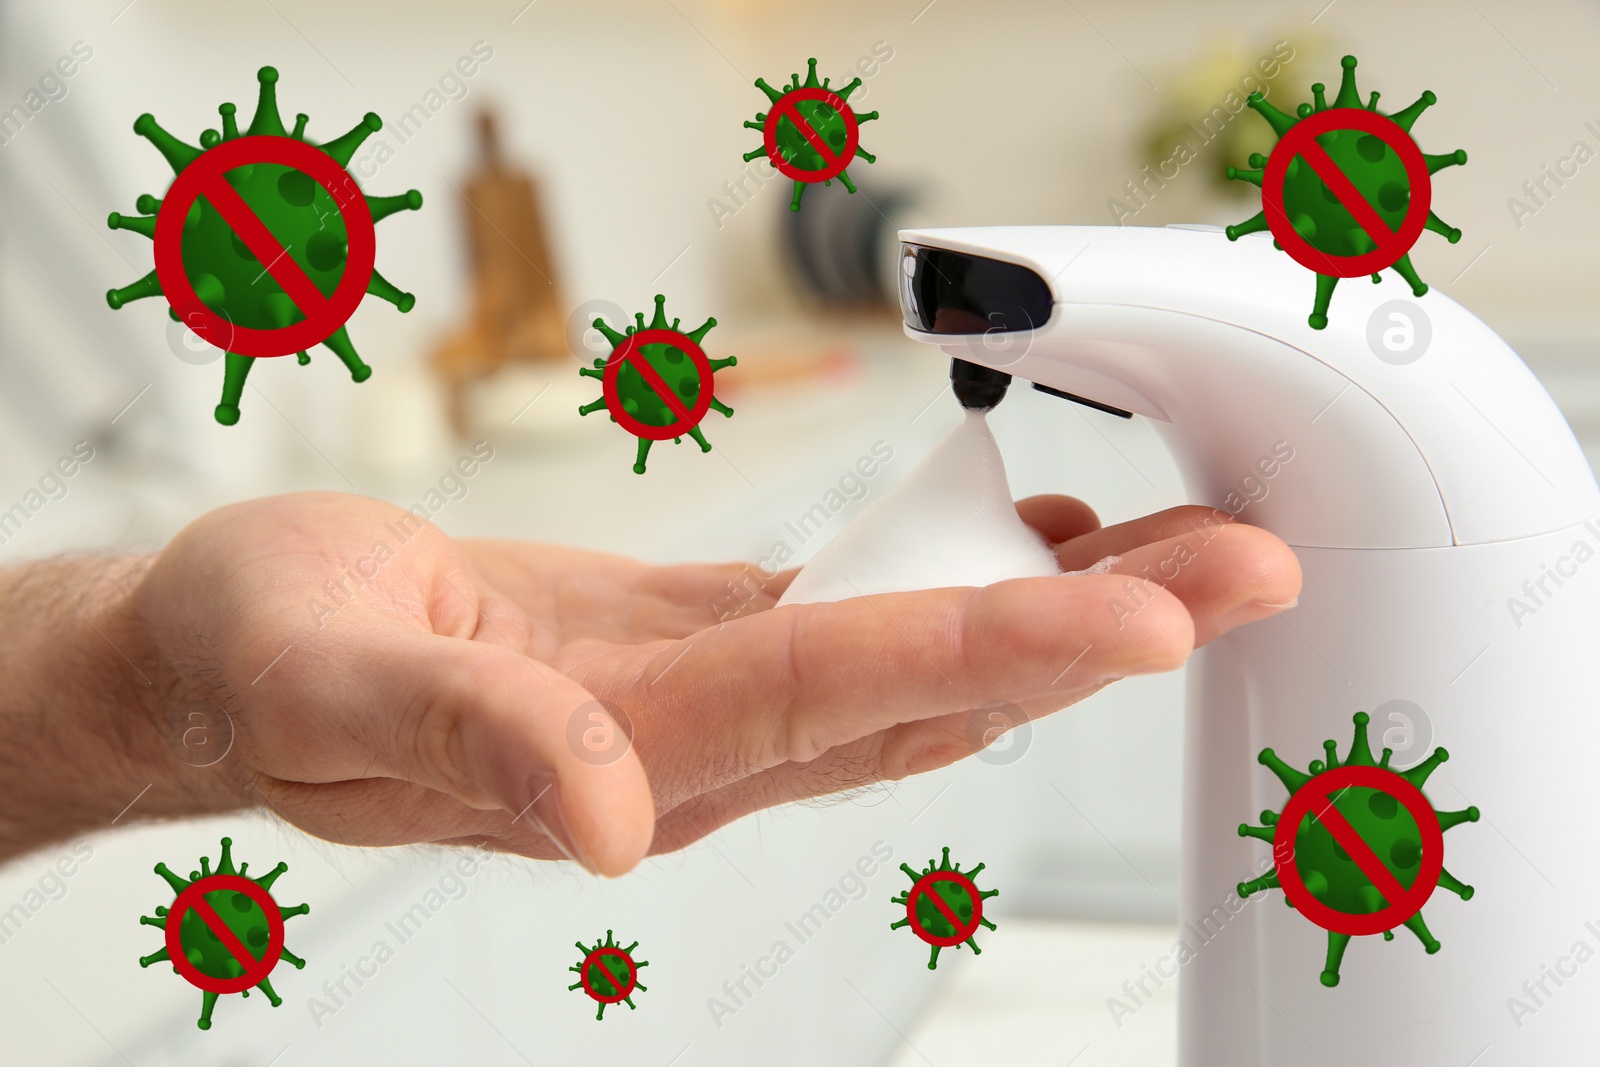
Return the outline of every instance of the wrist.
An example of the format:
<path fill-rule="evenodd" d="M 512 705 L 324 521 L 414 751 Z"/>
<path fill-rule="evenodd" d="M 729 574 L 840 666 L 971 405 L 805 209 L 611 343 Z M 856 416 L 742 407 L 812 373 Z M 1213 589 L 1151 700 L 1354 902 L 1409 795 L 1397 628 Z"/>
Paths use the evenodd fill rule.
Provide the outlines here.
<path fill-rule="evenodd" d="M 124 561 L 119 573 L 108 576 L 100 603 L 102 614 L 95 627 L 107 634 L 99 653 L 106 673 L 117 680 L 114 698 L 97 708 L 101 726 L 113 749 L 106 758 L 120 763 L 119 782 L 148 790 L 121 821 L 216 814 L 250 806 L 248 784 L 242 776 L 235 743 L 232 691 L 220 683 L 221 670 L 213 667 L 208 640 L 199 633 L 164 633 L 139 606 L 150 598 L 149 576 L 155 557 Z"/>
<path fill-rule="evenodd" d="M 206 774 L 183 762 L 183 732 L 173 730 L 171 696 L 180 687 L 133 607 L 133 595 L 152 559 L 132 557 L 47 561 L 0 572 L 0 776 L 0 860 L 83 833 L 146 818 L 194 815 L 242 806 L 238 787 L 220 774 Z"/>

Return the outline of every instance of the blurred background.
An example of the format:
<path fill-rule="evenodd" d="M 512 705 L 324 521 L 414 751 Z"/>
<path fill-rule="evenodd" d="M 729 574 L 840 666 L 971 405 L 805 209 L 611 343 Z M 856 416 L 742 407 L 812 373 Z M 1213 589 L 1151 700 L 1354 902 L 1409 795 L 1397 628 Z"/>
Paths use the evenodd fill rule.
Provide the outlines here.
<path fill-rule="evenodd" d="M 779 4 L 729 0 L 457 0 L 451 3 L 149 0 L 0 3 L 0 510 L 23 502 L 28 520 L 4 531 L 0 565 L 72 550 L 152 551 L 203 511 L 233 500 L 306 488 L 361 493 L 428 509 L 449 534 L 555 540 L 662 561 L 763 558 L 782 542 L 800 561 L 909 470 L 959 418 L 940 359 L 901 335 L 891 286 L 898 227 L 991 223 L 1229 224 L 1256 212 L 1259 194 L 1220 172 L 1272 144 L 1264 121 L 1236 108 L 1262 80 L 1285 111 L 1357 53 L 1361 87 L 1395 110 L 1430 88 L 1440 99 L 1414 130 L 1425 152 L 1468 151 L 1471 163 L 1438 175 L 1433 206 L 1464 238 L 1423 237 L 1412 255 L 1421 275 L 1503 333 L 1547 384 L 1591 454 L 1600 453 L 1595 244 L 1600 235 L 1600 14 L 1592 2 L 1312 0 L 1285 4 L 992 0 Z M 264 816 L 165 826 L 109 827 L 80 846 L 73 874 L 35 889 L 70 845 L 0 870 L 0 913 L 23 901 L 27 919 L 0 929 L 0 1062 L 291 1065 L 344 1063 L 925 1064 L 1000 1062 L 1096 1065 L 1171 1063 L 1176 984 L 1149 978 L 1175 939 L 1182 676 L 1127 680 L 953 768 L 834 802 L 763 813 L 604 885 L 557 866 L 497 858 L 466 879 L 442 850 L 348 850 L 307 838 Z M 110 311 L 103 295 L 152 269 L 150 242 L 104 222 L 170 183 L 171 168 L 130 126 L 143 111 L 192 144 L 231 100 L 249 120 L 262 64 L 276 66 L 282 114 L 309 113 L 308 139 L 331 140 L 372 110 L 385 120 L 349 164 L 370 195 L 420 190 L 426 204 L 378 226 L 377 270 L 417 300 L 411 312 L 368 298 L 348 327 L 373 376 L 358 385 L 331 352 L 258 362 L 231 428 L 214 421 L 224 362 L 149 299 Z M 224 996 L 212 1032 L 196 1030 L 201 995 L 164 967 L 139 968 L 161 936 L 136 920 L 172 898 L 153 863 L 191 871 L 225 833 L 255 869 L 287 860 L 277 899 L 311 904 L 286 941 L 309 964 L 273 975 L 283 1006 Z M 644 478 L 631 472 L 635 441 L 601 415 L 578 417 L 600 386 L 576 371 L 608 350 L 589 320 L 628 321 L 660 292 L 688 326 L 716 316 L 707 354 L 740 359 L 715 385 L 738 415 L 702 424 L 714 452 L 657 445 Z M 1017 493 L 1071 492 L 1113 523 L 1183 501 L 1175 470 L 1149 428 L 1019 388 L 991 418 Z M 860 193 L 813 185 L 792 214 L 793 183 L 741 158 L 762 140 L 740 124 L 768 106 L 754 79 L 783 84 L 812 57 L 835 86 L 861 76 L 851 104 L 882 113 L 860 131 L 877 162 L 849 168 Z M 948 949 L 935 972 L 911 933 L 887 929 L 906 875 L 945 847 L 997 889 L 981 959 Z M 567 968 L 609 928 L 650 962 L 636 1013 L 618 1005 L 599 1024 Z M 874 445 L 893 456 L 842 509 L 824 501 Z M 60 491 L 31 496 L 45 470 L 84 441 L 94 454 Z M 804 540 L 786 525 L 821 502 L 834 516 Z M 782 941 L 793 953 L 758 985 L 742 977 Z M 229 740 L 207 733 L 188 752 L 200 775 Z M 831 917 L 803 941 L 786 926 L 821 901 Z M 465 481 L 448 475 L 481 440 L 494 457 Z M 391 925 L 420 903 L 430 918 L 402 942 Z M 871 878 L 847 877 L 877 850 Z M 1260 858 L 1241 841 L 1241 875 Z"/>

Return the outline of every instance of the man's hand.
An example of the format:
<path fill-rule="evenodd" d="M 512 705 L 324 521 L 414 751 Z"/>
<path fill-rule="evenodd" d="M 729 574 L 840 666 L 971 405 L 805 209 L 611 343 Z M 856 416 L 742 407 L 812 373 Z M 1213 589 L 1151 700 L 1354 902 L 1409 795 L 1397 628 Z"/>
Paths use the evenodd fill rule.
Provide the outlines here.
<path fill-rule="evenodd" d="M 1038 578 L 773 609 L 791 575 L 768 578 L 747 564 L 654 566 L 585 550 L 514 542 L 456 541 L 394 506 L 349 495 L 299 494 L 229 506 L 194 522 L 145 568 L 126 562 L 83 618 L 102 633 L 95 669 L 118 679 L 104 690 L 122 696 L 100 749 L 108 815 L 127 800 L 109 793 L 154 782 L 133 815 L 199 814 L 265 804 L 315 836 L 355 845 L 480 841 L 535 857 L 566 856 L 601 874 L 623 874 L 648 853 L 674 850 L 753 810 L 941 767 L 972 752 L 970 725 L 984 705 L 1003 700 L 1036 717 L 1072 704 L 1120 676 L 1177 668 L 1199 643 L 1292 604 L 1301 580 L 1293 553 L 1273 536 L 1203 508 L 1180 508 L 1104 530 L 1087 506 L 1065 497 L 1031 498 L 1018 511 L 1053 543 L 1067 571 L 1118 555 L 1111 573 Z M 185 756 L 183 735 L 205 721 L 216 744 L 232 739 L 225 758 L 205 768 Z"/>

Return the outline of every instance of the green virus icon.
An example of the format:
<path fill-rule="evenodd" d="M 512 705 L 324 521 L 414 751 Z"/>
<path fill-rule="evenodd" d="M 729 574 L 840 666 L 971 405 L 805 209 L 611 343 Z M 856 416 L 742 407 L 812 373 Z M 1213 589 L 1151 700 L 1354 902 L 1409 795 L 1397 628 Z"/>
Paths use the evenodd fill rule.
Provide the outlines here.
<path fill-rule="evenodd" d="M 246 876 L 247 863 L 235 868 L 231 856 L 231 839 L 223 837 L 217 870 L 211 871 L 208 857 L 201 856 L 200 869 L 184 879 L 161 862 L 153 868 L 177 894 L 172 908 L 157 906 L 155 917 L 140 916 L 140 924 L 158 927 L 167 932 L 167 947 L 138 960 L 143 968 L 160 961 L 172 961 L 174 971 L 202 990 L 203 1004 L 197 1027 L 208 1031 L 219 993 L 237 991 L 248 997 L 250 988 L 260 988 L 273 1008 L 282 1005 L 267 976 L 281 958 L 302 970 L 306 963 L 282 945 L 282 920 L 309 913 L 308 904 L 281 909 L 268 893 L 274 883 L 288 868 L 283 862 L 258 879 Z M 174 913 L 178 914 L 176 933 L 170 923 Z M 269 906 L 277 915 L 268 915 Z"/>
<path fill-rule="evenodd" d="M 1282 816 L 1269 810 L 1261 813 L 1262 826 L 1239 824 L 1238 834 L 1274 844 L 1276 870 L 1236 886 L 1241 898 L 1266 889 L 1285 888 L 1287 902 L 1328 931 L 1328 947 L 1320 981 L 1329 988 L 1339 984 L 1339 968 L 1352 935 L 1382 933 L 1385 940 L 1393 940 L 1393 927 L 1405 925 L 1432 955 L 1441 947 L 1424 922 L 1420 907 L 1436 884 L 1470 901 L 1475 891 L 1442 868 L 1442 832 L 1481 817 L 1476 806 L 1453 812 L 1435 811 L 1420 791 L 1432 772 L 1450 757 L 1442 747 L 1405 772 L 1388 769 L 1393 750 L 1384 747 L 1380 761 L 1374 761 L 1367 736 L 1368 714 L 1354 714 L 1354 736 L 1347 758 L 1340 764 L 1335 740 L 1324 741 L 1326 759 L 1310 762 L 1308 775 L 1288 766 L 1268 747 L 1259 753 L 1258 762 L 1270 768 L 1291 794 Z M 1289 839 L 1284 816 L 1299 822 Z"/>
<path fill-rule="evenodd" d="M 1394 236 L 1408 217 L 1413 191 L 1403 158 L 1383 138 L 1353 124 L 1366 122 L 1353 119 L 1351 128 L 1334 127 L 1313 138 L 1333 164 Z M 1298 152 L 1288 162 L 1282 193 L 1282 210 L 1287 223 L 1315 252 L 1325 257 L 1354 257 L 1375 253 L 1380 246 L 1311 164 Z M 1313 84 L 1314 104 L 1301 103 L 1296 118 L 1274 107 L 1258 92 L 1250 94 L 1246 103 L 1266 120 L 1282 144 L 1289 131 L 1310 116 L 1341 109 L 1370 112 L 1395 125 L 1407 141 L 1413 124 L 1438 98 L 1428 90 L 1406 109 L 1387 115 L 1377 110 L 1378 92 L 1363 106 L 1355 81 L 1356 57 L 1344 56 L 1340 90 L 1331 105 L 1326 101 L 1324 84 Z M 1308 321 L 1313 329 L 1326 328 L 1328 307 L 1340 276 L 1318 271 L 1314 307 Z M 1429 290 L 1410 263 L 1408 247 L 1388 264 L 1419 298 Z M 1226 177 L 1262 187 L 1269 160 L 1258 153 L 1249 156 L 1249 170 L 1227 167 Z M 1229 240 L 1271 228 L 1264 210 L 1225 231 Z M 1422 154 L 1428 175 L 1468 160 L 1464 150 L 1438 155 Z M 1449 226 L 1430 210 L 1423 228 L 1443 236 L 1452 244 L 1459 241 L 1462 231 Z M 1380 273 L 1371 274 L 1373 283 L 1381 281 Z"/>
<path fill-rule="evenodd" d="M 264 265 L 208 195 L 197 196 L 182 223 L 182 264 L 201 303 L 229 327 L 280 331 L 305 320 L 309 289 L 291 298 L 268 267 L 283 272 L 296 267 L 324 299 L 334 295 L 344 274 L 350 251 L 346 224 L 334 195 L 319 181 L 300 169 L 271 162 L 255 162 L 226 170 L 226 183 L 294 263 Z M 209 174 L 208 152 L 242 137 L 271 137 L 303 142 L 308 115 L 299 114 L 292 134 L 283 125 L 276 99 L 277 70 L 269 66 L 258 70 L 259 99 L 249 128 L 241 135 L 233 102 L 219 105 L 222 129 L 201 132 L 198 149 L 168 132 L 148 113 L 138 116 L 133 131 L 153 143 L 178 175 L 194 165 Z M 234 425 L 240 417 L 239 404 L 247 377 L 256 357 L 229 350 L 226 355 L 223 396 L 214 413 L 219 424 Z M 373 373 L 357 353 L 343 325 L 349 314 L 311 330 L 315 340 L 333 351 L 359 383 Z M 352 130 L 316 147 L 343 170 L 365 139 L 382 126 L 381 117 L 369 112 Z M 155 241 L 162 201 L 147 194 L 136 199 L 137 216 L 110 213 L 107 223 L 112 230 L 131 230 Z M 396 197 L 361 197 L 374 224 L 397 212 L 421 208 L 421 193 L 413 189 Z M 107 292 L 107 302 L 114 310 L 133 300 L 166 295 L 155 269 L 133 284 Z M 364 290 L 408 312 L 416 301 L 373 270 Z M 205 338 L 226 349 L 232 334 L 221 328 Z M 299 364 L 310 363 L 307 351 L 297 352 Z"/>
<path fill-rule="evenodd" d="M 764 145 L 743 155 L 746 163 L 766 155 L 780 172 L 795 180 L 790 210 L 798 213 L 806 185 L 820 181 L 829 186 L 835 176 L 851 195 L 857 191 L 845 168 L 858 156 L 872 164 L 877 158 L 857 143 L 857 125 L 878 118 L 877 111 L 856 114 L 845 102 L 862 83 L 859 77 L 837 90 L 829 88 L 829 79 L 818 79 L 816 58 L 808 59 L 808 74 L 803 84 L 796 73 L 788 86 L 777 90 L 760 77 L 753 83 L 765 93 L 773 105 L 769 111 L 757 113 L 755 120 L 743 122 L 744 127 L 763 132 Z"/>
<path fill-rule="evenodd" d="M 614 942 L 612 930 L 607 930 L 605 940 L 591 947 L 579 942 L 574 943 L 583 956 L 579 964 L 567 968 L 579 975 L 579 981 L 567 988 L 582 991 L 600 1005 L 595 1019 L 603 1020 L 604 1010 L 609 1005 L 624 1001 L 632 1011 L 636 1009 L 631 996 L 636 991 L 649 991 L 638 980 L 638 968 L 649 965 L 647 961 L 635 960 L 632 955 L 639 942 L 623 947 Z"/>
<path fill-rule="evenodd" d="M 983 916 L 983 900 L 998 895 L 998 890 L 979 891 L 973 879 L 986 867 L 982 862 L 962 873 L 959 864 L 951 865 L 949 857 L 950 848 L 944 847 L 942 859 L 936 865 L 931 858 L 927 867 L 920 873 L 904 863 L 900 867 L 913 882 L 911 889 L 891 898 L 891 902 L 906 907 L 906 917 L 890 924 L 891 930 L 909 926 L 920 939 L 932 947 L 928 969 L 936 969 L 941 948 L 969 946 L 975 954 L 982 954 L 974 936 L 979 926 L 994 930 L 996 926 Z"/>
<path fill-rule="evenodd" d="M 737 365 L 737 358 L 708 360 L 699 343 L 716 324 L 716 318 L 709 318 L 699 327 L 686 333 L 679 330 L 679 319 L 666 322 L 663 295 L 656 295 L 653 321 L 646 325 L 643 313 L 636 313 L 636 323 L 621 334 L 599 317 L 592 323 L 614 348 L 609 358 L 595 358 L 592 367 L 579 368 L 579 374 L 603 380 L 603 397 L 579 408 L 580 416 L 608 409 L 612 419 L 639 439 L 633 471 L 643 475 L 652 443 L 671 438 L 678 444 L 686 433 L 706 452 L 712 450 L 698 425 L 710 409 L 730 418 L 734 411 L 714 397 L 713 373 Z"/>

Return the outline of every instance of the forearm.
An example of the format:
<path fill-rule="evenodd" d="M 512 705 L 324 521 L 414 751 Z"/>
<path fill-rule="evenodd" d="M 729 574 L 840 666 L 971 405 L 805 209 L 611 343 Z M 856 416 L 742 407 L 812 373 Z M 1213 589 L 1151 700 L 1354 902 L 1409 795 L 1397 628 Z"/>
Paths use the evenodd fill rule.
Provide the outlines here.
<path fill-rule="evenodd" d="M 79 558 L 39 562 L 0 570 L 0 862 L 56 841 L 140 818 L 180 816 L 225 809 L 236 790 L 218 781 L 222 767 L 199 769 L 186 759 L 182 722 L 173 720 L 171 676 L 132 610 L 130 596 L 150 564 L 150 558 Z"/>

